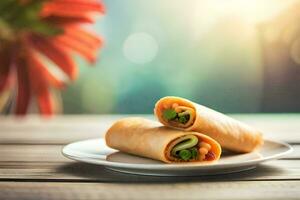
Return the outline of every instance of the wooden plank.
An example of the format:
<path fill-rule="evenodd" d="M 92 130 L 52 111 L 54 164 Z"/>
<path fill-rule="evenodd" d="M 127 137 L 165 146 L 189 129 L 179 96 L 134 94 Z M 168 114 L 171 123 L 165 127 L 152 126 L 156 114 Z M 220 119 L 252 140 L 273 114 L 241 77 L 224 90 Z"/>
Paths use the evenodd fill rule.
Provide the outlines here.
<path fill-rule="evenodd" d="M 293 152 L 285 156 L 283 159 L 300 159 L 300 145 L 292 145 L 293 149 Z"/>
<path fill-rule="evenodd" d="M 147 200 L 158 199 L 166 200 L 173 199 L 208 199 L 231 200 L 240 199 L 238 200 L 270 199 L 274 200 L 279 199 L 299 199 L 300 193 L 300 181 L 280 181 L 282 182 L 272 181 L 255 181 L 251 182 L 208 182 L 204 183 L 200 182 L 189 183 L 147 184 L 116 184 L 94 183 L 55 183 L 27 182 L 23 183 L 13 182 L 0 182 L 0 199 L 11 200 L 36 200 L 40 199 L 47 200 L 80 200 L 85 199 L 96 200 L 103 199 L 107 200 L 122 199 L 138 200 L 143 199 Z"/>
<path fill-rule="evenodd" d="M 72 180 L 84 181 L 125 182 L 129 180 L 134 181 L 162 181 L 164 178 L 132 176 L 109 171 L 99 166 L 85 164 L 72 161 L 64 157 L 61 153 L 62 145 L 0 145 L 0 179 L 7 179 L 12 180 L 19 179 L 23 180 L 27 179 L 40 180 L 57 180 L 61 181 Z M 299 160 L 281 160 L 268 162 L 255 170 L 231 175 L 227 175 L 215 177 L 205 177 L 204 180 L 218 179 L 223 180 L 261 180 L 300 179 L 300 150 L 300 145 L 294 145 L 295 149 L 295 152 L 284 158 L 287 159 L 299 159 Z M 164 181 L 174 181 L 174 178 L 165 178 Z M 176 178 L 176 180 L 184 181 L 187 178 Z M 198 177 L 193 179 L 198 179 Z"/>
<path fill-rule="evenodd" d="M 7 117 L 0 116 L 0 144 L 64 144 L 80 140 L 94 138 L 103 137 L 106 131 L 111 125 L 115 120 L 128 116 L 129 115 L 104 115 L 94 116 L 90 115 L 86 116 L 77 115 L 73 116 L 57 116 L 50 118 L 41 118 L 38 116 L 33 115 L 25 118 Z M 148 115 L 144 116 L 145 117 L 149 117 Z"/>
<path fill-rule="evenodd" d="M 1 143 L 36 143 L 53 144 L 57 144 L 66 143 L 83 139 L 99 137 L 102 135 L 105 130 L 110 124 L 108 119 L 111 119 L 111 117 L 99 117 L 101 118 L 88 117 L 88 118 L 72 116 L 66 117 L 58 116 L 50 119 L 40 118 L 36 116 L 31 116 L 27 118 L 5 118 L 0 120 L 0 139 Z"/>
<path fill-rule="evenodd" d="M 75 199 L 187 199 L 200 199 L 245 199 L 297 199 L 300 194 L 300 145 L 294 145 L 295 151 L 286 158 L 295 160 L 280 160 L 268 162 L 253 170 L 232 174 L 213 176 L 187 177 L 164 177 L 129 175 L 111 171 L 99 166 L 74 162 L 63 157 L 60 152 L 62 145 L 38 145 L 42 144 L 64 144 L 72 141 L 101 136 L 114 120 L 124 116 L 96 116 L 88 117 L 80 116 L 58 117 L 49 121 L 45 121 L 34 116 L 20 121 L 10 118 L 0 118 L 0 142 L 5 145 L 0 145 L 0 199 Z M 274 130 L 275 137 L 296 142 L 300 140 L 298 132 L 300 115 L 287 117 L 278 116 L 271 118 L 267 116 L 240 116 L 241 120 L 262 127 L 272 135 Z M 37 145 L 9 145 L 10 143 L 23 144 L 37 143 Z M 119 184 L 121 183 L 132 183 L 130 184 Z"/>
<path fill-rule="evenodd" d="M 268 162 L 259 166 L 255 169 L 239 173 L 211 176 L 181 177 L 167 177 L 145 176 L 141 176 L 122 173 L 112 171 L 100 166 L 82 163 L 72 162 L 0 162 L 0 180 L 9 180 L 13 181 L 20 180 L 60 181 L 92 182 L 161 182 L 170 182 L 201 181 L 226 181 L 241 180 L 245 181 L 254 180 L 300 180 L 300 160 L 278 160 Z"/>
<path fill-rule="evenodd" d="M 0 164 L 1 166 L 1 162 L 69 162 L 70 160 L 64 157 L 61 152 L 63 146 L 61 145 L 0 145 Z"/>
<path fill-rule="evenodd" d="M 36 143 L 43 144 L 64 144 L 79 140 L 91 138 L 102 137 L 107 129 L 115 120 L 124 117 L 131 116 L 133 115 L 95 115 L 59 116 L 51 118 L 43 118 L 33 115 L 26 118 L 4 117 L 0 117 L 0 143 L 5 144 L 11 143 L 26 144 Z M 236 114 L 231 116 L 239 120 L 243 121 L 260 129 L 265 135 L 265 137 L 286 141 L 292 143 L 300 143 L 300 114 L 248 114 L 238 115 Z M 138 115 L 140 116 L 154 119 L 153 115 Z"/>
<path fill-rule="evenodd" d="M 63 145 L 2 145 L 4 144 L 0 145 L 0 162 L 69 162 L 70 160 L 64 157 L 61 152 Z M 284 157 L 284 159 L 300 159 L 300 145 L 292 145 L 294 149 L 294 151 L 290 154 Z"/>

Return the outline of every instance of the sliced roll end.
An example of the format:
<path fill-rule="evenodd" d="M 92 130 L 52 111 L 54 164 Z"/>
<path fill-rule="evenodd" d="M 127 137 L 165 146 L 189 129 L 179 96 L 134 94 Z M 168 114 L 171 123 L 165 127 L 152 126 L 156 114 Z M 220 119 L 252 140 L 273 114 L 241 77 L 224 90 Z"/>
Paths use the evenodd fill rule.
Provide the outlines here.
<path fill-rule="evenodd" d="M 194 124 L 196 117 L 196 109 L 193 104 L 193 103 L 187 100 L 183 100 L 182 98 L 170 96 L 166 96 L 168 97 L 161 98 L 155 105 L 154 112 L 160 122 L 166 126 L 172 127 L 173 128 L 186 129 L 190 127 Z"/>

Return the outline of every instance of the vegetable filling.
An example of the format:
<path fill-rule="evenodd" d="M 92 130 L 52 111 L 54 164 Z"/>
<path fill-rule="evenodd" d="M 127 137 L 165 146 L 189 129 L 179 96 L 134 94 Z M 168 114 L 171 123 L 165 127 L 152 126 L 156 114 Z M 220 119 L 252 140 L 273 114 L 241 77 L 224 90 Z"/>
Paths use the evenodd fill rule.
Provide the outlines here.
<path fill-rule="evenodd" d="M 183 161 L 198 160 L 202 160 L 200 161 L 207 160 L 213 160 L 214 156 L 213 152 L 210 151 L 211 147 L 208 143 L 204 142 L 199 142 L 199 140 L 197 136 L 193 135 L 186 135 L 188 136 L 184 136 L 184 140 L 175 145 L 171 151 L 171 155 L 175 158 Z"/>
<path fill-rule="evenodd" d="M 189 121 L 190 117 L 190 113 L 187 111 L 180 112 L 176 112 L 175 109 L 167 109 L 163 111 L 163 118 L 167 120 L 168 121 L 173 121 L 178 122 L 182 124 L 186 124 Z"/>

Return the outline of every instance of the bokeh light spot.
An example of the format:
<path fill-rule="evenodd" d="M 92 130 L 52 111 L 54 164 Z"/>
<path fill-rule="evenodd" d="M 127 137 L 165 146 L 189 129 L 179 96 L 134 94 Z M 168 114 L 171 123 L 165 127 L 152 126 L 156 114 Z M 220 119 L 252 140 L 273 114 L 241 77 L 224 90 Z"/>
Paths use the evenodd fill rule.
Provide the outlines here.
<path fill-rule="evenodd" d="M 154 37 L 147 33 L 141 32 L 139 33 L 134 33 L 128 36 L 124 43 L 123 48 L 123 52 L 125 57 L 130 61 L 134 63 L 141 64 L 143 64 L 151 61 L 156 57 L 158 50 L 158 44 Z"/>

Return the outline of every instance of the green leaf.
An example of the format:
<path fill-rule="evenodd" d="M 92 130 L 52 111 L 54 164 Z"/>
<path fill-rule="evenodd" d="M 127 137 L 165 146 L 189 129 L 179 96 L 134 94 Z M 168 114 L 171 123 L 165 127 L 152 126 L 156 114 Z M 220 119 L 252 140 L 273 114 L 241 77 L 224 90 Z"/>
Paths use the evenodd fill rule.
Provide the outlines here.
<path fill-rule="evenodd" d="M 197 148 L 193 148 L 189 151 L 191 151 L 192 157 L 191 155 L 192 159 L 196 159 L 198 156 L 198 152 Z"/>
<path fill-rule="evenodd" d="M 0 0 L 1 1 L 5 1 L 0 3 L 0 10 L 4 11 L 0 13 L 0 18 L 8 24 L 9 24 L 10 28 L 16 32 L 23 31 L 30 31 L 48 36 L 54 36 L 52 35 L 62 34 L 63 30 L 40 19 L 39 14 L 43 4 L 44 0 L 35 1 L 31 1 L 24 5 L 23 5 L 18 2 L 20 0 Z"/>
<path fill-rule="evenodd" d="M 190 159 L 192 157 L 192 153 L 188 150 L 181 150 L 179 153 L 180 158 L 186 161 Z"/>
<path fill-rule="evenodd" d="M 183 137 L 187 138 L 188 139 L 184 140 L 181 142 L 177 144 L 173 147 L 172 152 L 171 152 L 173 156 L 176 156 L 178 152 L 182 150 L 191 148 L 195 146 L 196 144 L 197 146 L 198 141 L 198 137 L 194 135 L 188 135 Z"/>
<path fill-rule="evenodd" d="M 167 109 L 163 111 L 163 118 L 167 120 L 171 120 L 176 118 L 177 114 L 175 110 L 171 109 Z"/>
<path fill-rule="evenodd" d="M 180 123 L 184 124 L 188 121 L 186 117 L 186 115 L 184 116 L 179 117 L 179 119 L 178 119 Z"/>
<path fill-rule="evenodd" d="M 38 33 L 48 36 L 52 36 L 56 35 L 61 34 L 63 33 L 63 29 L 62 29 L 55 27 L 52 26 L 45 23 L 38 23 L 33 26 L 32 25 L 32 30 L 33 30 Z"/>

